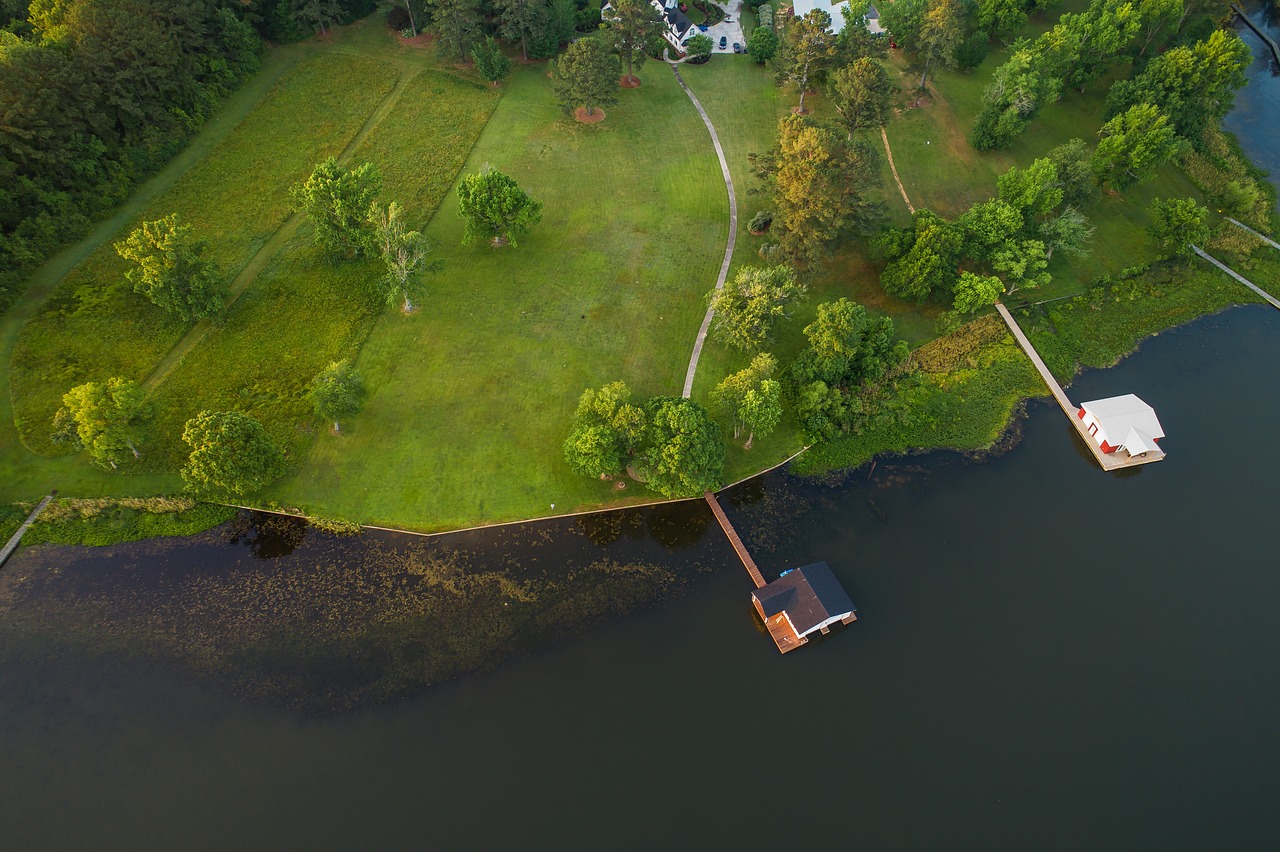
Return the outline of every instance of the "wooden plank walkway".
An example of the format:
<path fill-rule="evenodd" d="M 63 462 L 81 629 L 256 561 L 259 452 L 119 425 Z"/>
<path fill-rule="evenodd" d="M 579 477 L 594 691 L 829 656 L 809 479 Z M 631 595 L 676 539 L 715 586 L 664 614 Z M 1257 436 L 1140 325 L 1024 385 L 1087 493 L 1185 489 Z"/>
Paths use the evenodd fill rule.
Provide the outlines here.
<path fill-rule="evenodd" d="M 0 552 L 0 567 L 2 567 L 9 557 L 17 548 L 24 534 L 55 496 L 58 492 L 54 491 L 42 499 Z"/>
<path fill-rule="evenodd" d="M 1139 456 L 1131 456 L 1120 451 L 1113 453 L 1104 453 L 1099 445 L 1088 432 L 1082 421 L 1077 415 L 1077 407 L 1069 400 L 1061 386 L 1049 370 L 1003 303 L 997 302 L 995 306 L 1008 327 L 1041 376 L 1061 408 L 1101 467 L 1108 471 L 1161 461 L 1166 454 L 1158 450 Z"/>
<path fill-rule="evenodd" d="M 755 584 L 756 588 L 764 587 L 766 583 L 761 573 L 712 492 L 706 492 L 704 496 L 721 527 Z"/>
<path fill-rule="evenodd" d="M 1226 217 L 1226 219 L 1233 224 L 1258 238 L 1275 249 L 1280 250 L 1280 244 L 1269 237 L 1257 231 L 1232 217 Z"/>
<path fill-rule="evenodd" d="M 1225 272 L 1257 294 L 1279 310 L 1280 308 L 1280 301 L 1263 290 L 1221 262 L 1209 255 L 1196 245 L 1190 246 L 1199 256 Z"/>

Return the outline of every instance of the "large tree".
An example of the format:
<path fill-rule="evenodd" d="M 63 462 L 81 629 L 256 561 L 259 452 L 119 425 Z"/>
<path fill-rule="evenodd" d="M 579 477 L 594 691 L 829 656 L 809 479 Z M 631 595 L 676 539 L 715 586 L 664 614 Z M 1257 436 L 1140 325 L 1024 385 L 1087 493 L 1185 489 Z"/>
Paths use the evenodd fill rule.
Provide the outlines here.
<path fill-rule="evenodd" d="M 745 352 L 757 352 L 771 339 L 773 327 L 778 319 L 786 317 L 788 307 L 805 294 L 805 288 L 796 282 L 794 272 L 786 264 L 772 267 L 745 267 L 739 270 L 734 279 L 721 289 L 710 291 L 708 298 L 713 314 L 711 329 L 713 336 L 722 343 Z"/>
<path fill-rule="evenodd" d="M 1176 47 L 1152 59 L 1143 72 L 1134 79 L 1121 81 L 1114 85 L 1107 99 L 1108 115 L 1115 115 L 1136 104 L 1147 103 L 1157 106 L 1168 117 L 1176 132 L 1191 140 L 1199 140 L 1204 128 L 1220 121 L 1233 108 L 1235 92 L 1245 84 L 1244 70 L 1253 59 L 1249 49 L 1238 36 L 1229 31 L 1215 30 L 1209 37 L 1190 47 Z"/>
<path fill-rule="evenodd" d="M 643 65 L 649 46 L 661 37 L 665 24 L 655 7 L 647 0 L 614 0 L 612 13 L 608 19 L 609 34 L 614 48 L 627 65 L 626 82 L 634 84 L 637 80 L 634 75 L 634 66 Z"/>
<path fill-rule="evenodd" d="M 958 0 L 932 0 L 924 14 L 916 41 L 916 51 L 923 65 L 919 86 L 921 90 L 925 88 L 929 71 L 938 66 L 946 68 L 954 67 L 956 60 L 956 52 L 964 37 L 963 13 Z"/>
<path fill-rule="evenodd" d="M 643 458 L 644 474 L 648 487 L 667 498 L 696 496 L 719 487 L 725 456 L 725 444 L 720 428 L 701 405 L 689 399 L 673 397 L 656 397 L 647 406 L 649 418 L 648 447 Z"/>
<path fill-rule="evenodd" d="M 114 245 L 120 257 L 135 264 L 124 273 L 138 292 L 163 309 L 187 322 L 193 322 L 213 315 L 221 310 L 229 293 L 229 285 L 219 271 L 216 262 L 207 256 L 207 241 L 193 239 L 192 225 L 180 224 L 175 213 L 162 219 L 144 222 L 123 241 Z"/>
<path fill-rule="evenodd" d="M 382 187 L 382 178 L 376 166 L 367 162 L 351 169 L 341 166 L 334 157 L 329 157 L 315 167 L 307 181 L 290 189 L 293 209 L 305 213 L 312 223 L 316 243 L 329 255 L 351 259 L 376 251 L 376 233 L 368 218 L 368 212 Z"/>
<path fill-rule="evenodd" d="M 880 63 L 868 57 L 860 57 L 850 64 L 837 69 L 828 78 L 828 91 L 832 103 L 840 113 L 842 121 L 847 130 L 849 139 L 862 130 L 882 127 L 887 121 L 891 113 L 895 84 Z"/>
<path fill-rule="evenodd" d="M 888 264 L 881 276 L 881 286 L 890 294 L 902 299 L 922 302 L 930 298 L 949 297 L 957 276 L 957 265 L 965 240 L 964 231 L 928 210 L 920 208 L 913 217 L 913 227 L 909 233 L 908 247 L 906 252 Z"/>
<path fill-rule="evenodd" d="M 631 403 L 631 390 L 621 381 L 602 386 L 599 390 L 586 389 L 580 398 L 575 414 L 573 427 L 563 446 L 566 462 L 575 473 L 594 478 L 607 478 L 623 473 L 633 454 L 641 447 L 647 428 L 647 416 L 643 409 Z"/>
<path fill-rule="evenodd" d="M 1083 140 L 1075 138 L 1052 149 L 1047 158 L 1053 163 L 1057 177 L 1058 185 L 1062 190 L 1064 203 L 1070 206 L 1081 207 L 1092 203 L 1098 199 L 1098 187 L 1091 167 L 1091 154 Z"/>
<path fill-rule="evenodd" d="M 953 310 L 960 314 L 970 314 L 995 303 L 1004 291 L 1004 282 L 998 276 L 987 276 L 965 271 L 958 277 L 953 289 Z"/>
<path fill-rule="evenodd" d="M 347 359 L 332 362 L 314 378 L 309 391 L 309 396 L 316 414 L 326 420 L 333 422 L 334 432 L 340 431 L 339 420 L 354 415 L 360 410 L 367 395 L 367 390 L 361 375 Z"/>
<path fill-rule="evenodd" d="M 821 9 L 814 9 L 802 17 L 793 19 L 785 28 L 775 63 L 780 78 L 793 83 L 798 87 L 800 94 L 799 104 L 796 111 L 802 115 L 806 112 L 804 104 L 806 94 L 811 84 L 822 75 L 835 56 L 836 43 L 834 34 L 829 31 L 831 23 L 830 15 Z"/>
<path fill-rule="evenodd" d="M 718 415 L 732 421 L 734 439 L 739 439 L 744 431 L 749 434 L 744 447 L 749 449 L 756 434 L 764 437 L 771 433 L 781 415 L 781 386 L 773 377 L 777 367 L 776 359 L 770 354 L 762 353 L 755 356 L 748 367 L 725 378 L 712 392 L 710 399 L 711 408 Z"/>
<path fill-rule="evenodd" d="M 1126 189 L 1153 176 L 1158 169 L 1170 161 L 1178 151 L 1176 136 L 1165 115 L 1156 107 L 1142 102 L 1132 107 L 1108 121 L 1099 131 L 1101 139 L 1093 155 L 1092 164 L 1095 176 L 1100 184 L 1119 190 Z"/>
<path fill-rule="evenodd" d="M 604 41 L 594 38 L 584 38 L 573 42 L 560 58 L 554 62 L 551 74 L 556 98 L 565 114 L 571 116 L 580 108 L 589 116 L 595 116 L 596 108 L 617 104 L 618 96 L 619 59 Z"/>
<path fill-rule="evenodd" d="M 385 209 L 378 204 L 371 205 L 369 219 L 375 230 L 379 252 L 388 270 L 383 282 L 383 295 L 388 305 L 403 300 L 403 313 L 410 313 L 415 309 L 411 299 L 416 288 L 416 275 L 422 262 L 430 252 L 429 243 L 421 232 L 410 229 L 404 218 L 403 210 L 397 202 L 391 202 Z"/>
<path fill-rule="evenodd" d="M 432 24 L 440 41 L 440 50 L 443 55 L 457 56 L 460 63 L 466 63 L 471 48 L 480 33 L 482 18 L 479 0 L 430 0 Z"/>
<path fill-rule="evenodd" d="M 86 451 L 98 467 L 115 469 L 125 461 L 126 452 L 138 459 L 142 424 L 151 411 L 142 388 L 131 380 L 114 377 L 103 383 L 91 382 L 75 386 L 63 396 L 63 406 L 55 416 L 53 439 L 55 443 L 66 442 Z"/>
<path fill-rule="evenodd" d="M 771 230 L 778 238 L 778 249 L 784 258 L 799 265 L 817 266 L 841 237 L 850 232 L 865 231 L 883 215 L 883 204 L 869 197 L 867 191 L 880 181 L 879 149 L 860 139 L 847 140 L 827 127 L 810 122 L 801 115 L 783 117 L 779 124 L 778 146 L 773 152 L 752 157 L 758 176 L 773 189 L 776 208 Z"/>
<path fill-rule="evenodd" d="M 341 21 L 344 13 L 340 0 L 289 0 L 292 7 L 292 17 L 301 25 L 318 33 L 323 34 L 327 33 L 329 27 Z"/>
<path fill-rule="evenodd" d="M 528 196 L 512 177 L 488 166 L 481 172 L 464 177 L 458 186 L 459 214 L 464 224 L 463 245 L 469 245 L 485 240 L 495 247 L 507 244 L 515 247 L 516 239 L 540 221 L 542 205 Z"/>
<path fill-rule="evenodd" d="M 495 0 L 494 6 L 498 13 L 500 34 L 505 38 L 520 41 L 523 59 L 529 60 L 529 40 L 538 41 L 551 26 L 550 12 L 545 0 Z"/>
<path fill-rule="evenodd" d="M 1193 245 L 1201 245 L 1209 238 L 1208 210 L 1191 198 L 1181 199 L 1162 199 L 1156 198 L 1149 206 L 1152 222 L 1149 232 L 1161 250 L 1173 257 L 1185 259 L 1194 256 Z"/>
<path fill-rule="evenodd" d="M 273 443 L 261 423 L 252 417 L 237 411 L 215 412 L 206 410 L 186 422 L 181 438 L 192 448 L 187 464 L 181 469 L 181 475 L 189 488 L 198 493 L 221 492 L 238 496 L 257 491 L 281 475 L 284 468 L 284 455 Z"/>

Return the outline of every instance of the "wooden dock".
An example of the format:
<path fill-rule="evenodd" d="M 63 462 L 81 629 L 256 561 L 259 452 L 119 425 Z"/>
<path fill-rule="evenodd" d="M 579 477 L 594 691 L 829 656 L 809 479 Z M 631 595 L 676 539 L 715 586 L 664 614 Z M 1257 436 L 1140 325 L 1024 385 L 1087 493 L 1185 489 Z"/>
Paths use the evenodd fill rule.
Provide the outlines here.
<path fill-rule="evenodd" d="M 17 548 L 24 534 L 55 496 L 58 492 L 54 491 L 41 500 L 23 523 L 13 535 L 0 553 L 0 568 L 10 556 Z"/>
<path fill-rule="evenodd" d="M 1131 456 L 1124 452 L 1105 453 L 1088 432 L 1083 422 L 1077 415 L 1078 408 L 1068 398 L 1060 385 L 1044 363 L 1029 340 L 1003 304 L 997 301 L 996 308 L 1023 350 L 1028 356 L 1086 446 L 1103 469 L 1108 471 L 1137 466 L 1163 460 L 1165 454 L 1158 450 L 1139 456 Z"/>
<path fill-rule="evenodd" d="M 712 492 L 706 492 L 704 496 L 713 513 L 757 588 L 762 588 L 767 584 L 761 573 Z"/>
<path fill-rule="evenodd" d="M 1225 272 L 1236 280 L 1244 285 L 1275 307 L 1280 309 L 1280 301 L 1218 260 L 1209 255 L 1196 245 L 1190 246 L 1198 256 Z"/>

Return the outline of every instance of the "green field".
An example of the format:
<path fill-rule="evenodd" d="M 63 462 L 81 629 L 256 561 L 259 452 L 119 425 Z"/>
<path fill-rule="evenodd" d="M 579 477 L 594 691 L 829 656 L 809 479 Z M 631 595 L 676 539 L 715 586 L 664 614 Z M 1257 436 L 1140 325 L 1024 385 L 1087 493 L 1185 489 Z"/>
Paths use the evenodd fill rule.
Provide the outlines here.
<path fill-rule="evenodd" d="M 727 222 L 724 187 L 705 130 L 668 69 L 656 63 L 644 67 L 642 88 L 626 91 L 603 123 L 587 127 L 565 119 L 555 107 L 544 66 L 519 66 L 464 168 L 469 174 L 488 164 L 508 172 L 544 207 L 542 222 L 515 248 L 463 247 L 455 205 L 446 200 L 426 231 L 446 266 L 428 280 L 422 311 L 413 316 L 384 312 L 357 362 L 373 392 L 362 413 L 339 436 L 320 434 L 299 474 L 269 490 L 265 497 L 327 514 L 434 529 L 553 513 L 620 498 L 608 485 L 576 478 L 564 464 L 559 450 L 581 390 L 622 378 L 640 395 L 679 393 L 692 344 L 723 249 Z"/>
<path fill-rule="evenodd" d="M 176 213 L 210 243 L 211 253 L 228 275 L 237 273 L 288 217 L 288 187 L 306 177 L 315 161 L 342 152 L 399 76 L 393 66 L 360 56 L 326 52 L 305 59 L 222 144 L 163 195 L 146 207 L 116 238 L 121 239 L 141 221 Z M 10 383 L 17 427 L 24 443 L 37 453 L 54 454 L 59 450 L 48 441 L 49 425 L 65 390 L 84 382 L 122 376 L 142 381 L 188 329 L 132 290 L 111 239 L 65 277 L 39 313 L 24 326 L 11 362 Z M 334 77 L 357 75 L 367 84 L 349 93 L 331 84 Z"/>

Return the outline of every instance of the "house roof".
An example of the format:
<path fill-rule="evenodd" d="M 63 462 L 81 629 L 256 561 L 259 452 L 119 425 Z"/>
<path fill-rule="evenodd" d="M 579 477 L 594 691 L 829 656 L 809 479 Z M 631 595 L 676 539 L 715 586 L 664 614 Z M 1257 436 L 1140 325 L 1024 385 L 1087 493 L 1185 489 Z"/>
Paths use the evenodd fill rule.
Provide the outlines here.
<path fill-rule="evenodd" d="M 668 23 L 675 31 L 681 38 L 695 26 L 692 22 L 679 8 L 676 0 L 668 0 L 662 11 Z"/>
<path fill-rule="evenodd" d="M 1125 395 L 1082 403 L 1081 407 L 1096 418 L 1100 426 L 1108 435 L 1117 438 L 1128 436 L 1131 430 L 1136 431 L 1141 443 L 1152 444 L 1155 439 L 1163 438 L 1165 434 L 1152 407 L 1133 394 Z"/>
<path fill-rule="evenodd" d="M 797 634 L 802 636 L 833 618 L 841 618 L 853 612 L 856 608 L 826 562 L 818 562 L 795 569 L 753 593 L 766 618 L 785 612 Z"/>
<path fill-rule="evenodd" d="M 830 31 L 838 33 L 843 31 L 846 23 L 842 8 L 849 8 L 849 0 L 793 0 L 793 11 L 795 17 L 802 17 L 809 12 L 818 9 L 827 12 L 831 19 Z M 865 14 L 870 32 L 874 34 L 883 31 L 878 23 L 879 13 L 873 4 Z"/>

